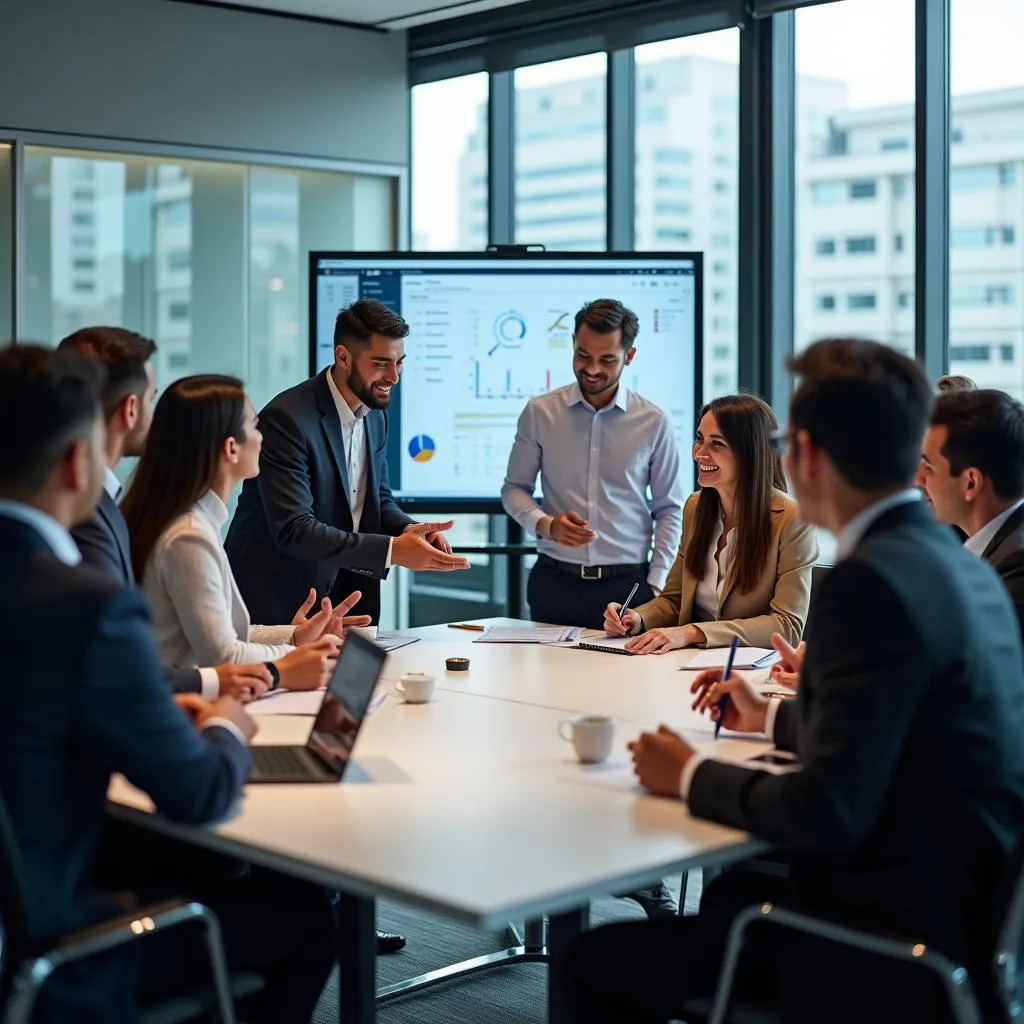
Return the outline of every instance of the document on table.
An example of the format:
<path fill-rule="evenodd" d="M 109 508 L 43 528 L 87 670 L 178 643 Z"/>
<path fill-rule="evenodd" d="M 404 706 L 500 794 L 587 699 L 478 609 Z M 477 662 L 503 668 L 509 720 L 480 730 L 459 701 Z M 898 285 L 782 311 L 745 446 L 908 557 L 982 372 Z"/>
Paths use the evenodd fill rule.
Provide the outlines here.
<path fill-rule="evenodd" d="M 761 669 L 769 667 L 780 659 L 778 654 L 772 649 L 753 647 L 737 647 L 733 668 L 739 670 Z M 729 654 L 729 647 L 703 649 L 679 670 L 702 670 L 714 668 L 725 668 Z"/>
<path fill-rule="evenodd" d="M 580 784 L 602 789 L 637 795 L 647 795 L 647 791 L 639 783 L 632 766 L 618 762 L 596 765 L 580 765 L 577 769 L 562 777 L 563 781 Z"/>
<path fill-rule="evenodd" d="M 386 651 L 390 652 L 414 643 L 419 642 L 420 637 L 397 633 L 380 633 L 379 631 L 375 642 Z"/>
<path fill-rule="evenodd" d="M 472 642 L 476 643 L 561 643 L 577 640 L 583 631 L 580 627 L 526 626 L 528 627 L 492 627 Z"/>

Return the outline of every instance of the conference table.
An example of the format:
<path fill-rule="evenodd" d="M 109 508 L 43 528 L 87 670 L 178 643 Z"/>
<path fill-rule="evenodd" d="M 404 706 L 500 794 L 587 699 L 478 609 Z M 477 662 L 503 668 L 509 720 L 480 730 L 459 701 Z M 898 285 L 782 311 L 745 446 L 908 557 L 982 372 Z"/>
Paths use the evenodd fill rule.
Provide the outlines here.
<path fill-rule="evenodd" d="M 642 793 L 632 779 L 625 744 L 643 729 L 666 721 L 703 752 L 738 761 L 764 750 L 765 740 L 726 736 L 714 741 L 711 723 L 690 711 L 692 672 L 679 671 L 695 653 L 687 650 L 640 658 L 532 644 L 473 643 L 479 634 L 438 625 L 406 631 L 419 641 L 389 653 L 381 685 L 390 688 L 403 672 L 433 672 L 439 685 L 432 702 L 412 706 L 391 694 L 366 721 L 355 746 L 355 773 L 338 785 L 250 785 L 233 816 L 209 828 L 182 826 L 155 815 L 148 797 L 118 778 L 110 790 L 111 813 L 161 833 L 339 891 L 339 992 L 343 1024 L 372 1022 L 377 1004 L 375 906 L 378 898 L 400 902 L 486 929 L 502 928 L 509 920 L 547 918 L 548 1021 L 567 1019 L 554 968 L 567 944 L 586 927 L 589 899 L 614 892 L 630 891 L 695 867 L 724 865 L 765 851 L 765 844 L 741 832 L 690 817 L 683 803 Z M 616 747 L 608 763 L 594 767 L 580 765 L 558 733 L 559 722 L 576 713 L 608 714 L 619 721 Z M 312 720 L 304 715 L 260 714 L 257 743 L 304 743 Z M 446 657 L 469 657 L 469 672 L 446 671 Z M 527 625 L 504 619 L 478 620 L 495 625 Z"/>

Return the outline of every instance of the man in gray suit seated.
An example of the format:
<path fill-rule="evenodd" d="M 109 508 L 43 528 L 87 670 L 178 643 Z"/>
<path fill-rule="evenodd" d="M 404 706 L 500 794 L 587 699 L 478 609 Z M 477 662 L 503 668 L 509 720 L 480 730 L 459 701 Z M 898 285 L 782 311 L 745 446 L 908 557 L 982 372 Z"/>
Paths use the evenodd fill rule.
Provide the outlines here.
<path fill-rule="evenodd" d="M 959 527 L 967 535 L 963 547 L 989 562 L 995 568 L 1009 592 L 1024 635 L 1024 405 L 998 389 L 944 393 L 937 399 L 923 445 L 922 458 L 917 480 L 939 520 Z"/>

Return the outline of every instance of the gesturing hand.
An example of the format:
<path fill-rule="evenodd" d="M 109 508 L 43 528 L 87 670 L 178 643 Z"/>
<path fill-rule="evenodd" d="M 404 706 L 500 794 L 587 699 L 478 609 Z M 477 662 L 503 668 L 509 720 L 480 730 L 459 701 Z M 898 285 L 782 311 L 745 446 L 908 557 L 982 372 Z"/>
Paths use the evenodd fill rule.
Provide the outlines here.
<path fill-rule="evenodd" d="M 717 721 L 719 714 L 718 703 L 726 694 L 730 698 L 726 704 L 722 726 L 733 732 L 764 733 L 768 703 L 746 679 L 734 671 L 727 681 L 722 681 L 723 669 L 716 668 L 701 673 L 691 685 L 691 692 L 697 695 L 691 707 L 701 714 L 709 711 L 712 720 Z"/>
<path fill-rule="evenodd" d="M 443 522 L 417 523 L 408 525 L 403 531 L 403 533 L 415 532 L 421 535 L 429 544 L 445 554 L 452 554 L 451 546 L 443 532 L 452 528 L 454 524 L 453 520 Z"/>
<path fill-rule="evenodd" d="M 551 539 L 567 547 L 579 547 L 590 543 L 597 537 L 597 533 L 588 526 L 587 522 L 574 511 L 569 511 L 552 519 L 549 532 Z"/>
<path fill-rule="evenodd" d="M 794 690 L 798 689 L 800 676 L 807 648 L 806 642 L 801 641 L 796 648 L 791 647 L 781 634 L 775 633 L 771 638 L 772 645 L 779 655 L 781 660 L 771 667 L 770 674 L 771 681 L 790 689 Z"/>
<path fill-rule="evenodd" d="M 311 643 L 328 634 L 342 636 L 348 626 L 366 626 L 371 624 L 372 620 L 370 616 L 348 616 L 348 612 L 358 603 L 362 596 L 360 591 L 353 592 L 334 607 L 329 597 L 323 597 L 319 611 L 310 618 L 306 618 L 306 614 L 312 606 L 316 598 L 315 590 L 311 589 L 308 597 L 291 621 L 296 627 L 293 638 L 295 645 L 303 645 Z"/>
<path fill-rule="evenodd" d="M 394 565 L 399 565 L 418 571 L 451 571 L 469 568 L 470 564 L 467 558 L 446 552 L 433 545 L 426 539 L 424 531 L 415 527 L 428 527 L 435 524 L 412 524 L 404 533 L 393 540 L 391 550 L 391 560 Z"/>

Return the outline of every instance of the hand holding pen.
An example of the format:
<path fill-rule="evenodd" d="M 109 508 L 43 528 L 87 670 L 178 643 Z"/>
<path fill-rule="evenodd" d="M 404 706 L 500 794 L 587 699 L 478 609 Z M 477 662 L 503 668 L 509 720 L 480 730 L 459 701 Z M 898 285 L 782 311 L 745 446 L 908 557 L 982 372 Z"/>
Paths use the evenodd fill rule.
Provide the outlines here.
<path fill-rule="evenodd" d="M 691 685 L 691 692 L 696 695 L 691 707 L 699 713 L 710 712 L 715 722 L 715 733 L 716 739 L 722 726 L 733 732 L 750 733 L 764 733 L 768 702 L 743 676 L 731 673 L 731 658 L 728 678 L 722 669 L 713 669 L 700 673 Z"/>
<path fill-rule="evenodd" d="M 608 605 L 605 612 L 603 627 L 606 633 L 613 636 L 620 636 L 629 635 L 636 631 L 635 627 L 639 626 L 639 616 L 634 612 L 630 614 L 630 607 L 640 584 L 635 582 L 624 603 L 620 605 L 613 602 Z"/>

